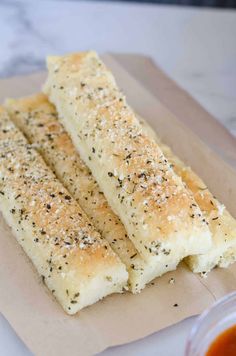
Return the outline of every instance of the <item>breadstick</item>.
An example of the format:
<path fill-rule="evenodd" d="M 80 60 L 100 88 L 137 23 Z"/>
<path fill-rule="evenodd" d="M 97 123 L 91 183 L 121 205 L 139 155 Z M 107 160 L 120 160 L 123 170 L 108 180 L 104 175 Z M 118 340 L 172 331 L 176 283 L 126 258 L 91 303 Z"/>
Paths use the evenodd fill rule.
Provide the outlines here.
<path fill-rule="evenodd" d="M 74 146 L 69 136 L 57 118 L 57 113 L 54 106 L 48 101 L 46 96 L 41 94 L 19 99 L 7 99 L 6 106 L 11 118 L 40 153 L 46 162 L 55 173 L 57 177 L 77 201 L 93 223 L 95 227 L 108 242 L 112 248 L 118 255 L 126 267 L 129 274 L 129 288 L 134 293 L 139 292 L 150 281 L 156 277 L 156 272 L 155 265 L 145 262 L 129 238 L 125 229 L 119 218 L 112 211 L 91 172 L 81 159 Z M 173 268 L 171 264 L 166 266 L 166 271 Z"/>
<path fill-rule="evenodd" d="M 125 267 L 109 246 L 94 229 L 83 211 L 46 165 L 41 157 L 27 141 L 23 135 L 9 119 L 4 110 L 0 107 L 0 209 L 5 219 L 12 229 L 14 235 L 33 263 L 48 287 L 68 314 L 73 314 L 84 307 L 92 304 L 107 295 L 116 292 L 121 292 L 127 281 L 127 273 Z"/>
<path fill-rule="evenodd" d="M 125 227 L 130 238 L 141 255 L 150 263 L 154 263 L 160 275 L 166 271 L 165 266 L 171 264 L 176 266 L 180 260 L 189 255 L 207 252 L 211 245 L 211 235 L 206 222 L 192 195 L 187 190 L 181 180 L 174 172 L 156 142 L 145 134 L 137 118 L 126 102 L 124 95 L 119 91 L 112 75 L 94 52 L 88 52 L 59 57 L 48 57 L 48 78 L 43 90 L 56 107 L 61 121 L 71 137 L 74 144 L 82 158 L 91 170 L 113 211 L 119 216 Z"/>
<path fill-rule="evenodd" d="M 208 223 L 209 228 L 212 234 L 212 248 L 205 254 L 187 257 L 185 261 L 186 261 L 192 271 L 198 273 L 207 273 L 216 266 L 222 267 L 226 268 L 236 260 L 236 221 L 228 211 L 223 204 L 218 201 L 209 190 L 207 186 L 197 174 L 174 154 L 170 148 L 163 143 L 151 127 L 142 119 L 140 120 L 144 128 L 157 141 L 166 157 L 173 166 L 174 171 L 180 176 L 188 189 L 190 190 L 203 213 L 204 217 Z"/>

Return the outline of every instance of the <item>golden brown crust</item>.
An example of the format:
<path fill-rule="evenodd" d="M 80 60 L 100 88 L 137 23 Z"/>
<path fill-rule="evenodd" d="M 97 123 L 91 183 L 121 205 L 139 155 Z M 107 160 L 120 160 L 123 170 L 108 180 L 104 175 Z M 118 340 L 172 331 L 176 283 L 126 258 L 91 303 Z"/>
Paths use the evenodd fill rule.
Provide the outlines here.
<path fill-rule="evenodd" d="M 57 118 L 57 114 L 54 106 L 49 103 L 45 95 L 38 94 L 33 96 L 14 100 L 14 99 L 7 100 L 6 105 L 11 118 L 41 154 L 47 163 L 55 173 L 58 178 L 78 202 L 93 223 L 95 227 L 107 240 L 113 249 L 125 264 L 129 273 L 129 285 L 132 292 L 138 292 L 151 280 L 159 274 L 154 265 L 145 263 L 129 238 L 125 229 L 119 218 L 112 211 L 99 187 L 88 168 L 81 159 L 74 146 L 70 138 Z M 166 266 L 167 272 L 171 266 Z"/>
<path fill-rule="evenodd" d="M 191 269 L 195 272 L 208 272 L 217 265 L 221 267 L 227 267 L 236 260 L 236 221 L 226 209 L 224 205 L 219 202 L 212 194 L 207 187 L 207 186 L 202 180 L 191 168 L 186 166 L 181 160 L 176 157 L 168 147 L 163 147 L 168 158 L 174 166 L 176 173 L 180 175 L 182 179 L 193 194 L 196 201 L 200 207 L 211 231 L 213 244 L 209 252 L 200 256 L 192 256 L 187 258 L 186 260 Z"/>
<path fill-rule="evenodd" d="M 168 160 L 173 166 L 174 171 L 180 176 L 188 189 L 190 190 L 203 213 L 204 217 L 208 223 L 209 228 L 212 234 L 212 246 L 208 253 L 201 255 L 188 257 L 186 261 L 191 269 L 195 272 L 207 273 L 216 266 L 227 267 L 236 260 L 236 221 L 227 210 L 224 205 L 219 202 L 212 194 L 207 187 L 207 186 L 197 174 L 174 154 L 170 148 L 162 142 L 155 132 L 150 127 L 145 120 L 141 119 L 144 129 L 157 141 Z"/>
<path fill-rule="evenodd" d="M 142 129 L 132 110 L 128 107 L 125 98 L 117 88 L 114 78 L 94 52 L 90 52 L 60 57 L 49 57 L 48 62 L 49 75 L 44 91 L 56 106 L 62 122 L 72 138 L 73 142 L 98 182 L 112 208 L 119 216 L 127 229 L 129 236 L 139 251 L 146 260 L 160 261 L 164 264 L 166 260 L 178 256 L 179 260 L 187 255 L 206 252 L 209 248 L 211 243 L 210 234 L 200 210 L 190 193 L 186 190 L 181 180 L 173 171 L 156 142 L 143 133 Z"/>
<path fill-rule="evenodd" d="M 68 313 L 74 313 L 89 304 L 114 291 L 120 291 L 125 284 L 127 276 L 124 266 L 106 243 L 94 229 L 91 223 L 75 201 L 68 192 L 59 182 L 38 154 L 21 133 L 1 109 L 0 116 L 0 172 L 1 176 L 0 187 L 0 207 L 6 219 L 10 224 L 18 240 L 34 263 L 40 274 L 44 276 L 45 281 L 54 294 Z M 86 295 L 97 280 L 103 279 L 97 292 L 93 295 Z M 108 272 L 111 278 L 112 282 L 105 279 Z M 75 293 L 77 297 L 73 299 Z"/>

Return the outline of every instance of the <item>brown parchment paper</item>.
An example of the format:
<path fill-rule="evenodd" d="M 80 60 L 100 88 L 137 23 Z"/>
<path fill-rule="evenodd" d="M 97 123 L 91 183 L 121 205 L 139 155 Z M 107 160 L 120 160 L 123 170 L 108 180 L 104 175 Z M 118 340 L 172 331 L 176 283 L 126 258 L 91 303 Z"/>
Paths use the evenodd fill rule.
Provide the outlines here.
<path fill-rule="evenodd" d="M 214 269 L 205 280 L 190 272 L 183 263 L 179 266 L 177 270 L 155 280 L 154 285 L 150 285 L 138 295 L 127 294 L 110 296 L 96 304 L 83 310 L 76 316 L 67 316 L 45 287 L 33 267 L 31 263 L 12 235 L 10 229 L 0 216 L 0 311 L 6 318 L 31 351 L 37 355 L 91 355 L 103 350 L 108 347 L 129 342 L 141 338 L 190 316 L 200 313 L 217 299 L 226 294 L 236 289 L 236 264 L 227 269 Z M 119 63 L 121 57 L 104 55 L 104 59 L 115 75 L 119 84 L 125 92 L 129 102 L 140 116 L 147 120 L 167 144 L 187 163 L 191 165 L 203 178 L 217 197 L 224 203 L 234 216 L 236 216 L 236 173 L 232 159 L 232 167 L 226 163 L 207 146 L 203 142 L 199 137 L 190 130 L 183 120 L 175 115 L 142 85 L 129 74 Z M 0 100 L 2 101 L 7 97 L 17 97 L 27 95 L 39 91 L 46 73 L 37 73 L 29 76 L 7 79 L 0 81 Z M 214 120 L 209 134 L 214 137 Z M 175 280 L 174 284 L 167 283 L 172 276 Z M 227 150 L 235 145 L 232 140 L 232 146 L 227 146 Z M 191 107 L 191 100 L 185 103 Z M 178 308 L 174 306 L 177 302 Z"/>
<path fill-rule="evenodd" d="M 199 136 L 209 146 L 226 160 L 230 163 L 236 164 L 236 139 L 224 126 L 213 117 L 190 96 L 186 91 L 182 89 L 158 67 L 154 63 L 151 59 L 143 55 L 127 54 L 116 54 L 115 59 L 134 77 L 144 86 L 155 95 L 158 100 L 160 101 L 187 126 Z"/>

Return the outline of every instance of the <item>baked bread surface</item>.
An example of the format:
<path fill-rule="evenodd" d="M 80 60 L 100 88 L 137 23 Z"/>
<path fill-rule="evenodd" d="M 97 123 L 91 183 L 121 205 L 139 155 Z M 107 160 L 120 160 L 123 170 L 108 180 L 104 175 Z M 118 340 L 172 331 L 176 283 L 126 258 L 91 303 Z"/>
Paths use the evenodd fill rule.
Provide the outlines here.
<path fill-rule="evenodd" d="M 129 238 L 125 229 L 118 216 L 113 213 L 91 172 L 82 160 L 76 150 L 69 136 L 57 118 L 57 113 L 54 106 L 49 102 L 44 94 L 37 94 L 29 97 L 18 99 L 10 99 L 6 101 L 6 106 L 11 118 L 40 153 L 62 183 L 76 200 L 88 216 L 95 227 L 108 242 L 112 248 L 118 255 L 126 266 L 129 274 L 129 288 L 134 293 L 139 292 L 145 285 L 159 274 L 159 270 L 156 269 L 155 264 L 146 263 L 137 250 Z M 166 271 L 173 268 L 172 263 L 166 266 Z"/>
<path fill-rule="evenodd" d="M 121 292 L 127 281 L 127 273 L 123 264 L 107 243 L 95 230 L 83 211 L 46 165 L 41 157 L 27 141 L 23 135 L 9 119 L 5 111 L 0 107 L 0 209 L 18 241 L 32 261 L 44 281 L 67 313 L 73 314 L 84 307 L 93 303 L 110 293 Z"/>
<path fill-rule="evenodd" d="M 193 272 L 202 273 L 206 273 L 216 266 L 222 267 L 226 268 L 236 260 L 236 221 L 228 211 L 225 206 L 218 201 L 209 190 L 207 186 L 199 176 L 195 172 L 176 156 L 170 148 L 162 142 L 155 132 L 144 119 L 140 119 L 144 129 L 151 136 L 157 141 L 166 157 L 172 165 L 175 172 L 181 177 L 187 188 L 190 190 L 203 213 L 204 217 L 208 223 L 209 228 L 212 234 L 212 246 L 209 251 L 205 254 L 187 257 L 185 260 Z"/>
<path fill-rule="evenodd" d="M 147 261 L 159 264 L 159 269 L 163 273 L 167 264 L 171 263 L 177 264 L 185 256 L 207 252 L 211 245 L 211 236 L 207 224 L 200 210 L 191 194 L 185 187 L 181 179 L 176 175 L 156 142 L 143 132 L 142 128 L 133 112 L 127 104 L 124 95 L 119 91 L 112 75 L 94 52 L 88 52 L 59 57 L 48 57 L 48 78 L 43 90 L 56 107 L 61 121 L 71 137 L 74 144 L 82 158 L 91 170 L 114 212 L 119 216 L 125 227 L 130 238 L 140 253 Z"/>

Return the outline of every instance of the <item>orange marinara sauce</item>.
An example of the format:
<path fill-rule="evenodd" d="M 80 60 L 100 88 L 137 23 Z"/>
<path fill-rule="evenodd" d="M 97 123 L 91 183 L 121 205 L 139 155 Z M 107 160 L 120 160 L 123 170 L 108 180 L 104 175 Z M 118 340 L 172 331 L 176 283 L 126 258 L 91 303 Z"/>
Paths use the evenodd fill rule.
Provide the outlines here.
<path fill-rule="evenodd" d="M 210 346 L 206 354 L 206 356 L 236 356 L 236 325 L 234 325 L 220 334 Z"/>

